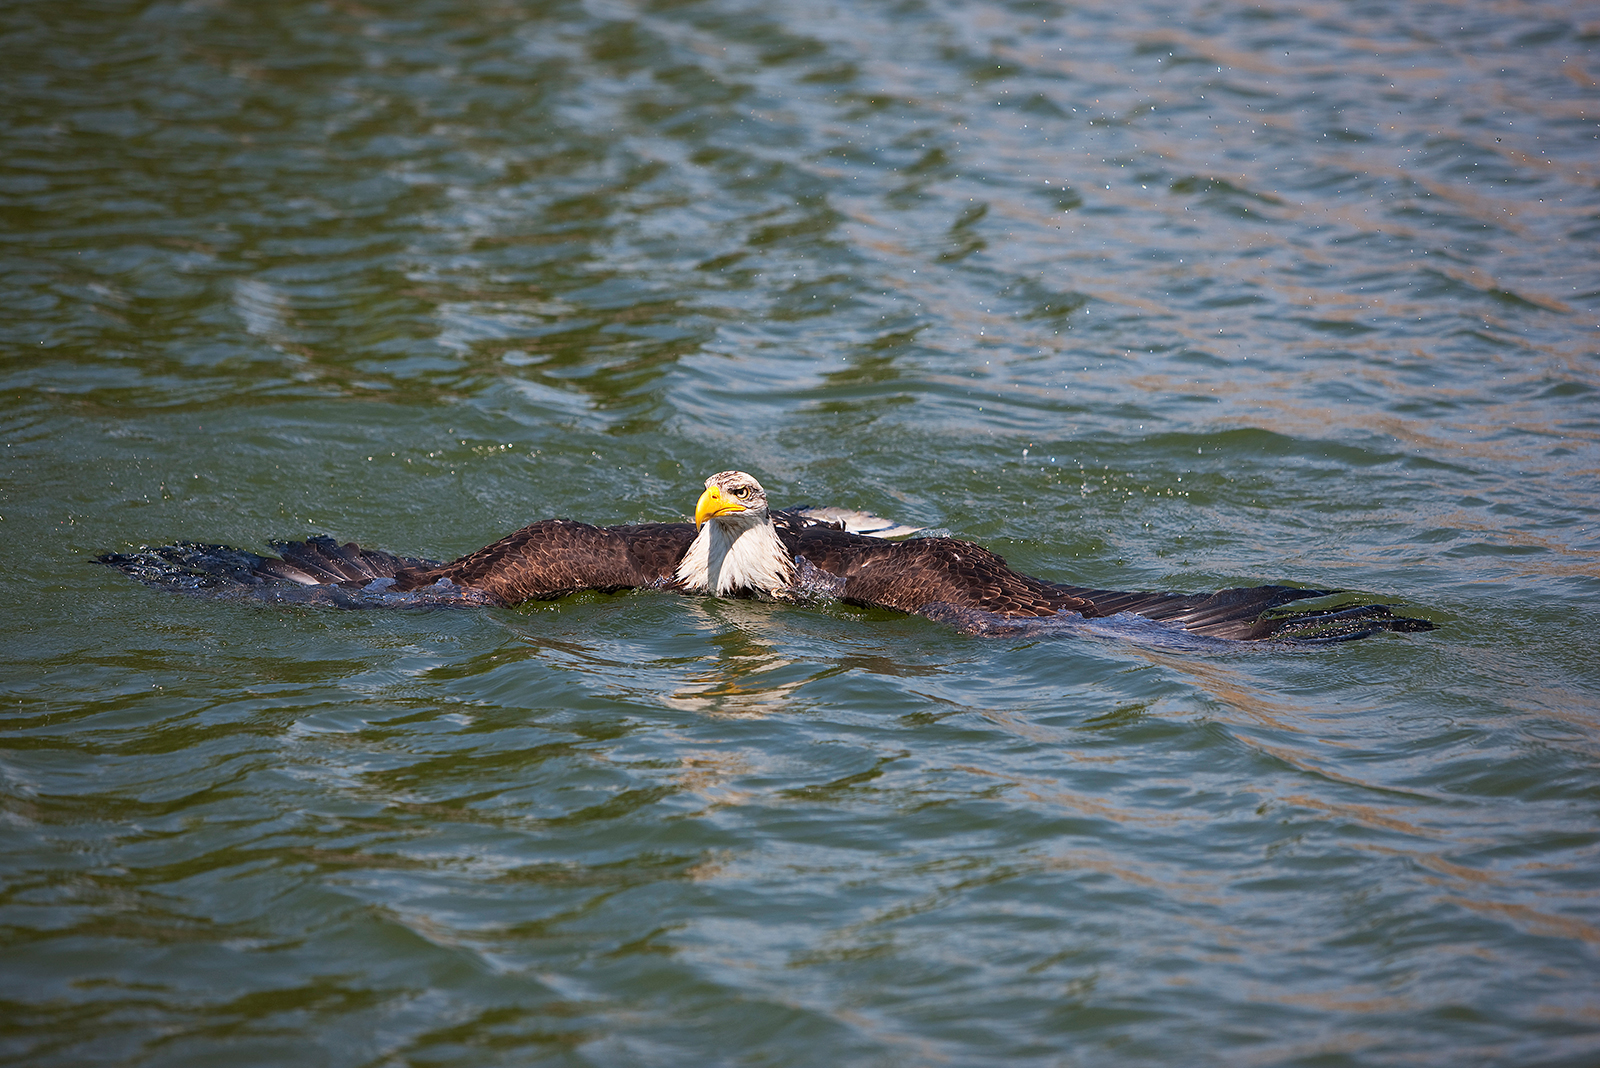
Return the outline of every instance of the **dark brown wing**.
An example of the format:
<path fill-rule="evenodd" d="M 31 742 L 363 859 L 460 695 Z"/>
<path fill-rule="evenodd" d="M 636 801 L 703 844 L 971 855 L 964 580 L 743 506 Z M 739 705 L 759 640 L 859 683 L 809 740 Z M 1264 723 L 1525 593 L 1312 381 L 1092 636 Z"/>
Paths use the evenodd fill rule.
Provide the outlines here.
<path fill-rule="evenodd" d="M 1295 602 L 1334 595 L 1336 591 L 1270 585 L 1199 594 L 1112 591 L 1044 581 L 1012 571 L 1001 557 L 972 543 L 943 537 L 891 542 L 850 534 L 823 524 L 808 526 L 792 524 L 784 539 L 816 567 L 845 579 L 840 598 L 850 603 L 922 614 L 973 632 L 984 628 L 993 616 L 1016 619 L 1040 618 L 1065 610 L 1095 619 L 1126 612 L 1177 625 L 1205 637 L 1239 640 L 1282 638 L 1320 641 L 1359 637 L 1381 630 L 1418 631 L 1434 629 L 1428 621 L 1395 615 L 1387 605 L 1341 604 L 1309 611 L 1278 611 Z"/>
<path fill-rule="evenodd" d="M 859 605 L 885 607 L 914 613 L 934 604 L 1013 617 L 1044 617 L 1066 610 L 1084 611 L 1093 607 L 1089 601 L 1058 586 L 1025 576 L 1010 569 L 1001 557 L 975 544 L 950 538 L 933 537 L 894 542 L 847 533 L 819 523 L 796 531 L 794 550 L 817 567 L 845 579 L 840 599 Z"/>
<path fill-rule="evenodd" d="M 600 528 L 562 518 L 536 522 L 451 563 L 424 569 L 407 569 L 397 573 L 395 588 L 404 591 L 428 586 L 441 578 L 482 591 L 508 607 L 530 599 L 548 599 L 585 589 L 609 591 L 668 584 L 695 535 L 692 524 L 646 524 Z"/>

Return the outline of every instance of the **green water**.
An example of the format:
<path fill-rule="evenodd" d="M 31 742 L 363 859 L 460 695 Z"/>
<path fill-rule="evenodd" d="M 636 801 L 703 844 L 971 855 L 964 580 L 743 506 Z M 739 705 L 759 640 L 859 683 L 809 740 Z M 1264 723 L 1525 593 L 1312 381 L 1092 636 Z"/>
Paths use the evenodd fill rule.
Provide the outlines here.
<path fill-rule="evenodd" d="M 0 1063 L 35 1065 L 1576 1065 L 1600 1062 L 1600 121 L 1597 23 L 1566 5 L 948 2 L 32 3 L 0 11 L 0 580 Z M 155 592 L 90 561 L 98 553 L 189 538 L 248 546 L 318 531 L 403 553 L 448 558 L 551 514 L 602 523 L 683 518 L 712 471 L 751 470 L 779 503 L 845 504 L 984 542 L 1026 572 L 1098 587 L 1198 590 L 1278 580 L 1375 593 L 1440 627 L 1316 650 L 1181 649 L 1104 634 L 982 640 L 886 612 L 593 593 L 513 610 L 366 613 L 209 603 Z"/>

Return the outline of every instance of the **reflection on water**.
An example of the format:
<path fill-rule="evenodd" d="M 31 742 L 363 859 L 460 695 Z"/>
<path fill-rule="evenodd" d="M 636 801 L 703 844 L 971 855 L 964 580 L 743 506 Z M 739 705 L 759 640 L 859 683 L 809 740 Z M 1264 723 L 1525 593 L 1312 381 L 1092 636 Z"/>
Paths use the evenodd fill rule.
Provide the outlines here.
<path fill-rule="evenodd" d="M 1571 6 L 910 3 L 237 4 L 15 4 L 0 19 L 0 328 L 7 596 L 0 766 L 0 996 L 7 1055 L 31 1063 L 855 1063 L 1586 1064 L 1596 1059 L 1595 600 L 1600 197 L 1593 179 L 1596 27 Z M 485 611 L 344 613 L 170 599 L 87 562 L 98 553 L 189 538 L 243 545 L 322 531 L 392 551 L 448 558 L 551 514 L 602 523 L 684 519 L 707 472 L 750 469 L 782 503 L 840 503 L 986 542 L 1026 572 L 1104 587 L 1198 590 L 1283 579 L 1413 605 L 1442 629 L 1312 650 L 1233 650 L 1114 620 L 978 640 L 888 613 L 622 593 Z"/>
<path fill-rule="evenodd" d="M 805 665 L 803 677 L 795 677 L 792 670 L 798 662 L 777 652 L 757 636 L 760 631 L 776 622 L 772 617 L 774 606 L 753 602 L 708 602 L 696 603 L 691 613 L 705 630 L 720 629 L 709 641 L 707 655 L 695 663 L 683 686 L 669 698 L 673 707 L 713 716 L 759 717 L 783 710 L 787 697 L 818 675 L 828 674 L 833 669 Z"/>

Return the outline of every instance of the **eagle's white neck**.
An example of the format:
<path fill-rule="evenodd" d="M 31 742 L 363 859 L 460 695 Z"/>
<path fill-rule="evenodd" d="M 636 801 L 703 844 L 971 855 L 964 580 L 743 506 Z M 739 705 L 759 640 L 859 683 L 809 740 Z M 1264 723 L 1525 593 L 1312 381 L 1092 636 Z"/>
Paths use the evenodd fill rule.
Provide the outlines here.
<path fill-rule="evenodd" d="M 758 524 L 725 524 L 717 518 L 704 522 L 677 569 L 676 576 L 688 591 L 725 596 L 746 590 L 776 598 L 794 583 L 794 565 L 769 518 L 764 517 Z"/>

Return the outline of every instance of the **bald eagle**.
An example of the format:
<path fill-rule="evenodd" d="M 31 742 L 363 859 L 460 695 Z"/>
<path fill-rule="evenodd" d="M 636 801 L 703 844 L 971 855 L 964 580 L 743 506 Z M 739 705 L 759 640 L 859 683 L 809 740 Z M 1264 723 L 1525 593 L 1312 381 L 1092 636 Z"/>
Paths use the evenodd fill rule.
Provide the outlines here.
<path fill-rule="evenodd" d="M 510 606 L 587 590 L 662 589 L 691 594 L 798 602 L 828 599 L 922 615 L 969 633 L 1018 633 L 1049 619 L 1093 619 L 1129 613 L 1215 639 L 1324 641 L 1362 637 L 1380 630 L 1416 631 L 1433 629 L 1426 620 L 1396 615 L 1389 606 L 1336 600 L 1317 607 L 1285 607 L 1342 592 L 1271 585 L 1196 594 L 1100 590 L 1022 575 L 981 545 L 949 537 L 903 537 L 918 531 L 842 509 L 771 509 L 760 482 L 745 472 L 725 471 L 707 478 L 692 523 L 653 523 L 600 527 L 565 519 L 542 519 L 449 564 L 398 556 L 321 536 L 275 543 L 276 559 L 221 545 L 183 543 L 97 558 L 153 586 L 217 597 L 354 607 L 460 605 Z"/>

